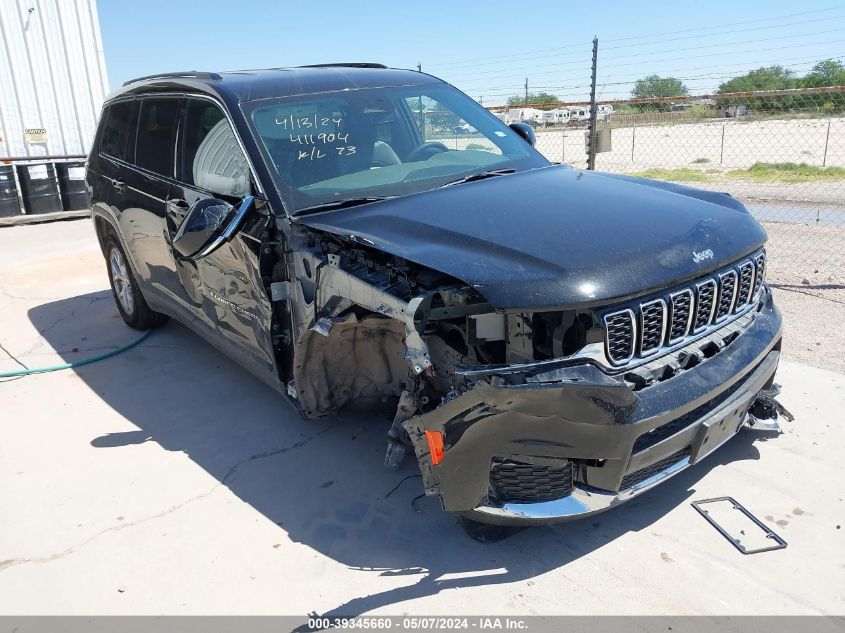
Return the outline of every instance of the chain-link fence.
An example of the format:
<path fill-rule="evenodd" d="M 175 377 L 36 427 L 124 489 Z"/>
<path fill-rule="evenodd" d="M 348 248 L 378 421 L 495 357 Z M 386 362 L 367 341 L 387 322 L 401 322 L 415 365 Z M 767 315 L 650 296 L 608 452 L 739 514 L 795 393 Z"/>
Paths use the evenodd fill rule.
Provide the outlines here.
<path fill-rule="evenodd" d="M 771 283 L 845 302 L 845 86 L 726 94 L 697 97 L 641 99 L 603 103 L 598 106 L 596 170 L 636 175 L 729 193 L 746 204 L 769 232 L 770 268 L 768 273 Z M 495 114 L 507 122 L 526 120 L 536 127 L 537 148 L 550 160 L 586 167 L 589 103 L 561 103 L 538 108 L 494 109 Z"/>

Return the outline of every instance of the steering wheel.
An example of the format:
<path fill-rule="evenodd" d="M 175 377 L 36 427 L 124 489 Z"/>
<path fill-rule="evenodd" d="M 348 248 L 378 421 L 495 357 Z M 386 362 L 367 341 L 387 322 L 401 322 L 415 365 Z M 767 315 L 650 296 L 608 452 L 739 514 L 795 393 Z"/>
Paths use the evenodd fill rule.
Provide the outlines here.
<path fill-rule="evenodd" d="M 429 141 L 421 144 L 409 152 L 404 161 L 405 162 L 413 162 L 421 160 L 426 160 L 439 153 L 448 151 L 448 149 L 443 143 L 435 141 Z"/>

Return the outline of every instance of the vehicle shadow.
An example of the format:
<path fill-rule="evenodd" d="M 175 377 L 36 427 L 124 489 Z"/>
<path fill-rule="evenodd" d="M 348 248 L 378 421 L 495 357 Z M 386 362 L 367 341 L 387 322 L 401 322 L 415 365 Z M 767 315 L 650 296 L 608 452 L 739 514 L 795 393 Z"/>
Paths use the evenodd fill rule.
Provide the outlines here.
<path fill-rule="evenodd" d="M 80 378 L 122 417 L 138 428 L 127 432 L 122 419 L 113 432 L 90 438 L 91 446 L 111 451 L 150 441 L 169 451 L 180 451 L 279 528 L 279 539 L 287 537 L 362 573 L 410 577 L 409 584 L 378 593 L 357 595 L 320 616 L 350 616 L 457 588 L 476 587 L 531 579 L 586 555 L 626 533 L 643 530 L 695 494 L 695 484 L 712 469 L 726 463 L 760 458 L 751 434 L 742 433 L 714 455 L 654 490 L 608 513 L 566 524 L 525 530 L 495 544 L 482 544 L 467 537 L 452 517 L 442 512 L 435 498 L 424 497 L 414 458 L 407 459 L 398 473 L 386 470 L 382 464 L 389 416 L 345 415 L 307 422 L 279 395 L 180 325 L 170 321 L 138 346 L 114 358 L 74 369 Z M 84 336 L 92 347 L 99 341 L 132 340 L 137 334 L 124 326 L 111 302 L 97 300 L 110 292 L 106 291 L 40 305 L 28 311 L 31 321 L 54 350 L 72 350 Z M 61 353 L 67 363 L 89 354 L 83 350 Z"/>

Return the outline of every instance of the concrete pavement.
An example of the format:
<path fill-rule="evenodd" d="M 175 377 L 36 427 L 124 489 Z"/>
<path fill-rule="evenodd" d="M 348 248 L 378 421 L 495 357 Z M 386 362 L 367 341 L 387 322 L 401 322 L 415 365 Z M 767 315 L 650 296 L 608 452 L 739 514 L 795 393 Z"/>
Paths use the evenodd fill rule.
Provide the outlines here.
<path fill-rule="evenodd" d="M 797 417 L 780 437 L 743 432 L 713 456 L 648 494 L 599 517 L 550 528 L 529 529 L 495 545 L 472 542 L 432 498 L 411 502 L 423 490 L 411 459 L 395 474 L 381 467 L 387 421 L 346 417 L 307 423 L 279 396 L 180 325 L 171 322 L 135 348 L 115 358 L 81 368 L 0 383 L 0 614 L 375 614 L 787 614 L 842 613 L 845 606 L 845 550 L 842 530 L 845 489 L 845 375 L 784 361 L 778 381 L 784 385 L 782 401 Z M 108 289 L 105 267 L 88 220 L 0 229 L 0 344 L 27 366 L 42 366 L 87 357 L 138 337 L 121 322 Z M 690 507 L 689 501 L 723 495 L 735 497 L 788 541 L 786 550 L 743 557 Z M 0 372 L 19 366 L 0 349 Z"/>

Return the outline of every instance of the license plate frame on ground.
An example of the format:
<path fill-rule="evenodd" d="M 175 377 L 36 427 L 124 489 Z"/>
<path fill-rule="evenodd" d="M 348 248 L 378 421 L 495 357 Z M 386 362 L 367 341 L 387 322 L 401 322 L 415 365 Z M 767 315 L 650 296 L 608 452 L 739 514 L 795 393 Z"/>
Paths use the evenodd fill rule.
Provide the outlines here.
<path fill-rule="evenodd" d="M 746 555 L 787 548 L 787 542 L 762 522 L 736 500 L 728 496 L 714 498 L 691 502 L 692 507 L 698 512 L 737 549 L 743 554 Z M 707 510 L 701 507 L 705 505 L 726 502 L 732 504 L 733 508 L 741 513 L 755 525 L 763 531 L 765 538 L 775 541 L 773 545 L 751 549 L 746 548 L 738 537 L 735 537 L 714 519 Z"/>

